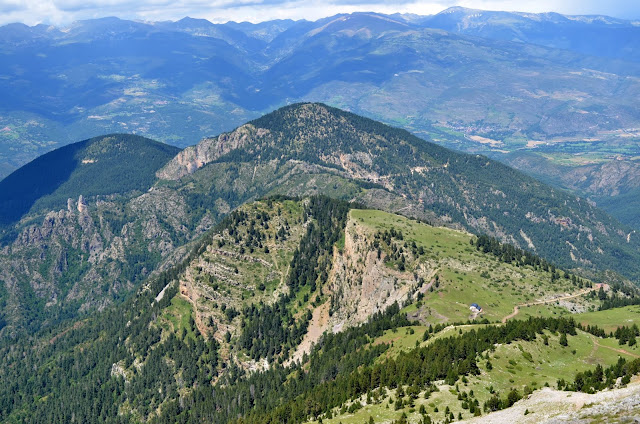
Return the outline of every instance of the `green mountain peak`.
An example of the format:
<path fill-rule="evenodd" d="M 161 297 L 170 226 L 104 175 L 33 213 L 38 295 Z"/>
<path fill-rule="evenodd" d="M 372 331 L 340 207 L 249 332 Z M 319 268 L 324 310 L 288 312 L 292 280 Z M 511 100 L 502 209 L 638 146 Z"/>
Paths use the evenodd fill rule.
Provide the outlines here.
<path fill-rule="evenodd" d="M 321 103 L 299 103 L 286 106 L 220 136 L 206 139 L 180 153 L 157 174 L 160 178 L 176 181 L 176 186 L 196 182 L 210 186 L 210 180 L 230 167 L 241 170 L 235 182 L 250 190 L 262 186 L 268 191 L 293 195 L 325 193 L 333 188 L 355 185 L 359 187 L 342 192 L 343 198 L 355 199 L 370 206 L 417 216 L 436 222 L 462 226 L 473 232 L 487 233 L 552 258 L 567 268 L 612 268 L 634 278 L 640 274 L 633 262 L 638 246 L 633 238 L 627 240 L 628 229 L 584 200 L 560 190 L 552 188 L 524 174 L 483 156 L 458 153 L 417 137 L 405 131 Z M 204 188 L 202 192 L 211 192 L 212 188 Z"/>
<path fill-rule="evenodd" d="M 76 199 L 81 195 L 86 198 L 91 196 L 121 194 L 133 191 L 145 191 L 153 184 L 155 171 L 162 166 L 181 149 L 139 136 L 126 134 L 110 134 L 89 139 L 60 148 L 41 156 L 12 173 L 0 182 L 0 223 L 7 225 L 17 221 L 31 211 L 52 209 L 64 207 L 68 198 Z"/>

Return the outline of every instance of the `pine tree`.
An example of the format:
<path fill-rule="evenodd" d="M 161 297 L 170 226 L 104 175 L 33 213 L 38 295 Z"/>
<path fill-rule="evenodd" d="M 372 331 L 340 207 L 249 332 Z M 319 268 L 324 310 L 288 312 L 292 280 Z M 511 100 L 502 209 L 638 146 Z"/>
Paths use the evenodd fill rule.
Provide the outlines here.
<path fill-rule="evenodd" d="M 568 346 L 568 342 L 567 337 L 565 333 L 562 333 L 560 337 L 559 342 L 560 345 L 565 347 Z"/>

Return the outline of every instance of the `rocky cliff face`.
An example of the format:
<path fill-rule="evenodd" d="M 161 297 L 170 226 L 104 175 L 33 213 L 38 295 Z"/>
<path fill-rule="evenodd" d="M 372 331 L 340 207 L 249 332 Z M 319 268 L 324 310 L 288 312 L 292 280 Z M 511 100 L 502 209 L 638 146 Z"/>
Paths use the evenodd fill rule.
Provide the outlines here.
<path fill-rule="evenodd" d="M 432 279 L 436 271 L 435 264 L 407 255 L 407 268 L 401 271 L 388 266 L 389 254 L 384 251 L 379 251 L 374 247 L 375 233 L 371 230 L 350 217 L 345 228 L 344 248 L 334 248 L 331 272 L 328 280 L 321 293 L 329 300 L 314 309 L 308 332 L 292 357 L 292 361 L 300 360 L 305 353 L 309 353 L 313 344 L 317 343 L 325 332 L 339 332 L 349 327 L 356 326 L 365 322 L 375 313 L 384 311 L 396 302 L 401 305 L 408 299 L 412 297 Z"/>
<path fill-rule="evenodd" d="M 426 277 L 433 270 L 427 265 L 423 264 L 414 271 L 399 271 L 384 265 L 388 258 L 386 253 L 381 253 L 379 257 L 373 246 L 373 233 L 360 224 L 356 220 L 350 219 L 345 229 L 345 242 L 343 250 L 336 248 L 334 255 L 334 263 L 326 291 L 331 298 L 331 316 L 328 329 L 335 332 L 343 328 L 360 324 L 366 321 L 371 314 L 385 310 L 395 302 L 400 304 L 410 296 L 417 286 L 420 277 Z"/>
<path fill-rule="evenodd" d="M 31 222 L 23 224 L 15 240 L 0 251 L 0 280 L 4 281 L 9 297 L 8 323 L 20 326 L 27 312 L 43 302 L 39 312 L 50 319 L 56 318 L 55 310 L 66 309 L 80 312 L 102 308 L 132 289 L 155 269 L 179 258 L 173 255 L 179 240 L 187 240 L 191 234 L 186 228 L 183 204 L 176 193 L 159 189 L 134 198 L 127 202 L 116 198 L 68 199 L 67 208 L 28 218 Z"/>
<path fill-rule="evenodd" d="M 240 336 L 244 327 L 241 316 L 236 317 L 230 310 L 240 311 L 249 305 L 260 308 L 262 304 L 270 305 L 289 292 L 286 282 L 289 278 L 291 260 L 312 220 L 306 220 L 302 213 L 304 202 L 285 201 L 272 203 L 258 202 L 243 206 L 232 215 L 232 224 L 213 236 L 201 255 L 193 260 L 179 280 L 179 293 L 193 308 L 195 323 L 201 333 L 215 337 L 238 362 L 249 368 L 259 367 L 259 363 L 244 360 L 224 339 L 227 331 L 235 338 Z M 311 316 L 307 331 L 299 346 L 295 346 L 289 361 L 297 361 L 316 344 L 325 331 L 337 332 L 364 322 L 374 313 L 383 311 L 396 302 L 400 304 L 417 293 L 418 289 L 431 280 L 435 273 L 435 265 L 424 258 L 406 255 L 406 269 L 400 271 L 389 265 L 390 253 L 384 250 L 379 253 L 374 246 L 376 232 L 353 219 L 349 219 L 344 229 L 344 247 L 334 247 L 328 269 L 327 279 L 319 282 L 317 291 L 301 294 L 290 304 L 299 320 L 308 312 Z"/>
<path fill-rule="evenodd" d="M 269 130 L 257 129 L 252 124 L 246 124 L 229 133 L 224 133 L 216 137 L 204 139 L 196 145 L 188 147 L 181 152 L 172 160 L 156 173 L 157 178 L 168 180 L 176 180 L 186 175 L 192 174 L 196 170 L 233 150 L 245 147 L 255 137 L 259 138 L 265 135 Z"/>

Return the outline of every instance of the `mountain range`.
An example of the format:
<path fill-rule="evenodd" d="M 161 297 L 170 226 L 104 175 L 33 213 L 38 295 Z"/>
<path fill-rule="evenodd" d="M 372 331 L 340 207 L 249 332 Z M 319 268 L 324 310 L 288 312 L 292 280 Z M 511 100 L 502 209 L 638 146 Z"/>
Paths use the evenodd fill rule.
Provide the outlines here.
<path fill-rule="evenodd" d="M 178 152 L 175 148 L 136 136 L 118 135 L 99 137 L 58 149 L 17 170 L 0 183 L 0 203 L 8 206 L 3 212 L 1 276 L 6 288 L 4 316 L 8 331 L 20 331 L 54 323 L 77 314 L 102 308 L 125 295 L 158 270 L 165 269 L 180 260 L 193 242 L 233 210 L 245 202 L 272 195 L 305 196 L 320 194 L 418 218 L 436 224 L 488 235 L 535 252 L 565 268 L 594 277 L 608 269 L 635 281 L 640 274 L 638 258 L 640 239 L 631 231 L 586 201 L 560 190 L 554 189 L 484 156 L 458 153 L 415 137 L 407 132 L 323 104 L 301 103 L 280 109 L 216 137 L 203 139 L 199 144 Z"/>
<path fill-rule="evenodd" d="M 230 130 L 277 107 L 298 101 L 319 101 L 409 130 L 419 136 L 455 149 L 484 154 L 516 166 L 523 162 L 509 155 L 532 154 L 559 173 L 564 165 L 576 167 L 621 160 L 635 169 L 639 120 L 636 104 L 640 71 L 636 49 L 640 32 L 637 23 L 600 16 L 591 17 L 495 12 L 453 8 L 429 17 L 367 13 L 331 16 L 314 22 L 282 20 L 257 24 L 241 23 L 213 24 L 205 20 L 186 18 L 176 22 L 135 22 L 109 18 L 76 22 L 67 28 L 11 24 L 0 28 L 1 92 L 4 100 L 0 110 L 0 175 L 5 175 L 44 152 L 76 140 L 114 132 L 138 133 L 182 148 L 202 138 Z M 572 179 L 559 185 L 602 205 L 627 224 L 635 225 L 638 218 L 631 207 L 619 214 L 614 193 L 626 193 L 634 188 L 625 185 L 627 174 L 605 182 L 605 197 Z"/>
<path fill-rule="evenodd" d="M 401 130 L 318 102 L 289 105 L 183 150 L 139 136 L 116 133 L 57 148 L 13 172 L 0 183 L 2 210 L 0 264 L 0 350 L 5 366 L 0 368 L 0 420 L 10 422 L 235 422 L 340 422 L 344 421 L 423 422 L 481 419 L 493 423 L 495 411 L 551 418 L 567 411 L 566 391 L 591 393 L 608 388 L 622 401 L 614 404 L 594 393 L 582 415 L 633 417 L 638 409 L 625 406 L 640 389 L 630 378 L 640 371 L 638 332 L 638 239 L 634 232 L 584 200 L 481 155 L 455 152 Z M 552 396 L 542 409 L 532 396 Z"/>
<path fill-rule="evenodd" d="M 630 422 L 640 414 L 640 256 L 637 153 L 638 23 L 605 17 L 489 12 L 455 7 L 433 16 L 356 13 L 317 20 L 217 24 L 189 18 L 176 22 L 135 22 L 109 18 L 78 22 L 66 28 L 15 24 L 0 27 L 0 94 L 0 152 L 4 176 L 0 188 L 0 422 L 23 422 L 368 424 Z"/>
<path fill-rule="evenodd" d="M 587 55 L 613 58 L 636 62 L 640 59 L 636 46 L 638 22 L 598 15 L 582 16 L 571 16 L 554 13 L 526 13 L 490 11 L 458 7 L 452 7 L 434 16 L 399 16 L 410 22 L 426 27 L 437 28 L 456 33 L 485 38 L 534 44 L 581 53 Z"/>

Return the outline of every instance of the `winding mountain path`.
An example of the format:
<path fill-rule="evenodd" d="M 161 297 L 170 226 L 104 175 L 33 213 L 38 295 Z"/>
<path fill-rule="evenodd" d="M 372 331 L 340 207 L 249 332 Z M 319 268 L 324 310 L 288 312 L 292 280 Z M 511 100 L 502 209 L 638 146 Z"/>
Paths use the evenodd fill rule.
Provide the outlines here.
<path fill-rule="evenodd" d="M 618 353 L 621 354 L 627 355 L 634 358 L 640 358 L 640 356 L 634 353 L 633 353 L 621 348 L 617 348 L 604 345 L 600 344 L 595 336 L 591 337 L 594 343 L 594 347 L 596 347 L 608 349 Z"/>
<path fill-rule="evenodd" d="M 572 299 L 586 294 L 597 289 L 596 287 L 592 287 L 573 294 L 561 297 L 543 300 L 532 302 L 525 303 L 518 305 L 514 306 L 513 312 L 502 319 L 502 323 L 506 323 L 510 319 L 514 317 L 518 314 L 521 307 L 526 307 L 551 303 L 558 301 Z"/>

